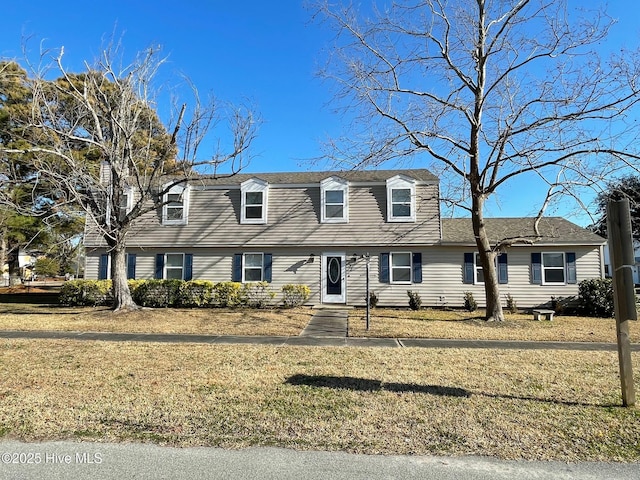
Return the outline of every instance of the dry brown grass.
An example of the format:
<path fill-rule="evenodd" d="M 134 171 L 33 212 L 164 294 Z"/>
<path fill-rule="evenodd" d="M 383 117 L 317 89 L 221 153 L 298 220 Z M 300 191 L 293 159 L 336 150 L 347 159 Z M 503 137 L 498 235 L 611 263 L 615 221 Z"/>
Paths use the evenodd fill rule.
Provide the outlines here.
<path fill-rule="evenodd" d="M 172 445 L 209 445 L 235 448 L 253 445 L 271 445 L 301 449 L 341 450 L 374 454 L 479 454 L 505 458 L 640 461 L 640 409 L 621 407 L 616 352 L 528 351 L 287 347 L 87 342 L 47 340 L 0 340 L 0 435 L 31 441 L 68 438 L 98 441 L 147 441 Z M 640 354 L 633 353 L 634 366 L 639 372 Z"/>
<path fill-rule="evenodd" d="M 531 314 L 507 314 L 504 322 L 484 322 L 482 312 L 471 313 L 460 310 L 444 310 L 428 309 L 417 311 L 394 309 L 371 309 L 369 331 L 365 327 L 365 313 L 363 309 L 354 309 L 349 316 L 349 335 L 359 337 L 424 338 L 514 340 L 545 341 L 616 342 L 616 319 L 609 319 L 571 316 L 555 316 L 553 321 L 534 321 Z M 635 322 L 631 322 L 632 341 L 636 342 L 638 329 Z"/>
<path fill-rule="evenodd" d="M 298 335 L 311 318 L 312 311 L 307 308 L 280 310 L 222 309 L 142 309 L 137 311 L 114 314 L 105 307 L 96 308 L 57 307 L 30 305 L 0 304 L 0 330 L 47 330 L 113 332 L 205 334 L 220 335 Z"/>

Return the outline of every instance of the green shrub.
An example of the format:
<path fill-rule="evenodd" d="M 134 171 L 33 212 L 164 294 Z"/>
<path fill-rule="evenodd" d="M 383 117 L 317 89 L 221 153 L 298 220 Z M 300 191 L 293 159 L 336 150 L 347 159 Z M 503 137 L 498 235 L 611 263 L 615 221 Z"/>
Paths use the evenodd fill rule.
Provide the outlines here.
<path fill-rule="evenodd" d="M 44 257 L 42 258 L 38 258 L 35 262 L 34 269 L 36 274 L 40 276 L 47 277 L 54 277 L 60 274 L 61 269 L 61 265 L 59 261 L 55 259 L 51 258 Z"/>
<path fill-rule="evenodd" d="M 269 283 L 263 281 L 261 282 L 253 282 L 244 284 L 242 295 L 245 304 L 253 308 L 264 308 L 270 305 L 276 294 L 269 287 Z"/>
<path fill-rule="evenodd" d="M 109 305 L 112 301 L 111 280 L 73 280 L 65 282 L 61 288 L 60 297 L 60 304 L 67 306 L 88 306 Z"/>
<path fill-rule="evenodd" d="M 307 285 L 299 284 L 288 284 L 282 286 L 283 303 L 286 308 L 291 308 L 303 305 L 309 298 L 311 294 L 311 290 Z"/>
<path fill-rule="evenodd" d="M 161 308 L 177 306 L 180 295 L 180 291 L 183 281 L 179 280 L 147 280 L 136 287 L 135 292 L 132 296 L 135 302 L 139 305 L 145 307 Z"/>
<path fill-rule="evenodd" d="M 605 318 L 609 317 L 613 317 L 615 312 L 614 308 L 613 283 L 611 279 L 594 278 L 594 279 L 583 280 L 579 284 L 579 307 L 580 311 L 583 315 L 601 317 Z"/>
<path fill-rule="evenodd" d="M 376 295 L 374 291 L 370 291 L 369 294 L 369 304 L 370 308 L 376 308 L 377 304 L 378 304 L 379 300 L 378 296 Z"/>
<path fill-rule="evenodd" d="M 421 307 L 422 301 L 420 296 L 418 292 L 414 292 L 408 289 L 407 294 L 409 298 L 409 305 L 412 310 L 419 310 Z"/>
<path fill-rule="evenodd" d="M 518 312 L 517 303 L 516 301 L 511 294 L 506 294 L 505 299 L 506 297 L 506 308 L 508 312 L 514 314 Z"/>
<path fill-rule="evenodd" d="M 476 300 L 475 300 L 472 292 L 468 291 L 464 293 L 464 307 L 466 311 L 472 312 L 476 311 L 478 307 Z"/>
<path fill-rule="evenodd" d="M 214 293 L 213 304 L 220 307 L 236 307 L 244 304 L 245 300 L 243 296 L 243 284 L 236 282 L 221 282 L 214 285 Z"/>
<path fill-rule="evenodd" d="M 196 280 L 186 281 L 181 283 L 178 294 L 177 306 L 190 308 L 197 307 L 206 307 L 212 305 L 214 297 L 214 283 L 210 281 Z"/>

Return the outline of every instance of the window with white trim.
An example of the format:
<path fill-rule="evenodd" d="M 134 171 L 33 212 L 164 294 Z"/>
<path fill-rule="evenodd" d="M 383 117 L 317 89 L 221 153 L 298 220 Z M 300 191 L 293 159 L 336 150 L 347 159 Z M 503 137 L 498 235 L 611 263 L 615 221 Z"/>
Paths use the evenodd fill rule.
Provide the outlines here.
<path fill-rule="evenodd" d="M 241 183 L 241 223 L 246 224 L 263 224 L 267 223 L 267 210 L 268 188 L 268 183 L 256 178 L 254 178 Z"/>
<path fill-rule="evenodd" d="M 564 284 L 566 280 L 565 273 L 565 252 L 542 252 L 542 276 L 544 284 Z"/>
<path fill-rule="evenodd" d="M 186 224 L 188 215 L 189 187 L 182 185 L 175 185 L 163 196 L 163 224 L 168 225 L 179 225 Z"/>
<path fill-rule="evenodd" d="M 412 179 L 403 175 L 398 175 L 387 180 L 386 184 L 387 192 L 387 220 L 390 222 L 414 222 L 416 218 L 415 205 L 415 181 Z"/>
<path fill-rule="evenodd" d="M 391 283 L 411 284 L 412 280 L 412 254 L 409 252 L 390 252 L 390 259 Z"/>
<path fill-rule="evenodd" d="M 245 253 L 243 260 L 243 282 L 258 282 L 263 281 L 264 261 L 264 255 L 261 253 Z"/>
<path fill-rule="evenodd" d="M 126 187 L 123 192 L 120 199 L 120 212 L 119 210 L 120 219 L 124 219 L 129 212 L 133 209 L 133 187 Z"/>
<path fill-rule="evenodd" d="M 331 177 L 321 181 L 321 223 L 344 223 L 348 222 L 348 182 L 338 177 Z"/>
<path fill-rule="evenodd" d="M 475 280 L 474 284 L 484 284 L 484 273 L 479 253 L 475 253 L 474 257 L 475 261 L 474 268 Z"/>
<path fill-rule="evenodd" d="M 164 266 L 165 270 L 163 278 L 166 279 L 172 279 L 183 280 L 184 276 L 184 253 L 166 253 L 165 256 L 165 264 Z"/>

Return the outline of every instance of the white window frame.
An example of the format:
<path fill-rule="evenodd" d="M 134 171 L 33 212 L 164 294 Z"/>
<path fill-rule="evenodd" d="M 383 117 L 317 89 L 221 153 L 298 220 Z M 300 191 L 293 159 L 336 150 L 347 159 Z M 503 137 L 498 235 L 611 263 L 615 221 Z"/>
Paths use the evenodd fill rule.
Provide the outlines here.
<path fill-rule="evenodd" d="M 126 203 L 120 207 L 120 213 L 121 217 L 126 216 L 133 208 L 134 201 L 133 194 L 134 196 L 134 191 L 133 187 L 129 186 L 124 189 L 123 194 L 126 199 Z"/>
<path fill-rule="evenodd" d="M 552 251 L 554 252 L 541 252 L 541 267 L 542 285 L 565 285 L 567 281 L 566 260 L 566 252 Z M 545 255 L 551 255 L 549 254 L 562 255 L 562 267 L 549 266 L 545 266 Z M 563 281 L 559 282 L 551 282 L 546 280 L 546 276 L 545 274 L 547 270 L 561 270 L 563 274 Z"/>
<path fill-rule="evenodd" d="M 241 224 L 267 224 L 268 193 L 268 183 L 257 178 L 253 178 L 246 181 L 241 184 Z M 247 193 L 251 192 L 262 192 L 262 204 L 247 204 Z M 262 211 L 261 217 L 257 218 L 247 218 L 246 211 L 247 207 L 253 207 L 261 205 Z"/>
<path fill-rule="evenodd" d="M 387 199 L 387 222 L 416 222 L 416 181 L 404 175 L 396 175 L 386 181 Z M 410 194 L 410 215 L 406 216 L 395 216 L 393 213 L 393 208 L 394 204 L 393 199 L 393 192 L 396 190 L 409 190 Z"/>
<path fill-rule="evenodd" d="M 189 185 L 174 185 L 163 195 L 163 208 L 162 212 L 164 225 L 186 225 L 188 222 L 188 217 L 190 189 Z M 182 205 L 181 207 L 168 206 L 169 199 L 169 195 L 179 195 Z M 169 209 L 180 208 L 182 209 L 182 218 L 176 219 L 169 219 Z"/>
<path fill-rule="evenodd" d="M 481 285 L 485 284 L 484 279 L 484 275 L 483 268 L 480 261 L 478 252 L 474 252 L 474 284 Z M 482 273 L 483 279 L 479 281 L 479 270 L 483 272 Z"/>
<path fill-rule="evenodd" d="M 349 219 L 349 183 L 348 181 L 338 177 L 330 177 L 323 180 L 320 185 L 321 189 L 321 223 L 348 223 Z M 327 201 L 327 193 L 332 191 L 342 191 L 343 197 L 342 203 L 331 203 Z M 329 217 L 326 215 L 327 207 L 333 205 L 342 205 L 342 217 Z"/>
<path fill-rule="evenodd" d="M 264 279 L 264 252 L 247 252 L 243 253 L 242 260 L 242 283 L 262 282 Z M 260 280 L 247 280 L 246 277 L 247 263 L 246 259 L 248 255 L 258 255 L 261 257 L 260 268 Z M 259 267 L 254 266 L 250 267 L 253 270 L 257 270 Z"/>
<path fill-rule="evenodd" d="M 398 252 L 390 252 L 389 257 L 389 279 L 391 284 L 399 284 L 408 285 L 412 284 L 413 280 L 413 253 L 406 251 L 400 251 Z M 409 259 L 409 266 L 400 266 L 394 267 L 393 257 L 397 255 L 408 255 Z M 397 269 L 408 269 L 409 275 L 408 280 L 395 280 L 393 271 Z"/>
<path fill-rule="evenodd" d="M 163 278 L 164 279 L 168 280 L 169 278 L 168 274 L 168 270 L 178 270 L 178 267 L 181 271 L 180 280 L 184 280 L 185 264 L 185 254 L 181 252 L 166 252 L 164 255 Z M 182 258 L 181 267 L 169 266 L 168 257 L 171 255 L 181 255 Z"/>

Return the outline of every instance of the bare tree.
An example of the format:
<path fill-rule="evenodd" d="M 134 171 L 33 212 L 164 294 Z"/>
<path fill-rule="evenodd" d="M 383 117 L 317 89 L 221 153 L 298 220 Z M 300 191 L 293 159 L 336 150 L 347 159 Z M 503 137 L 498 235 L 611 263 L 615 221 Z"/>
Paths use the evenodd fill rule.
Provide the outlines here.
<path fill-rule="evenodd" d="M 392 3 L 384 10 L 356 11 L 353 6 L 341 7 L 323 1 L 318 7 L 318 15 L 337 30 L 336 44 L 323 75 L 337 83 L 337 105 L 354 114 L 353 129 L 346 138 L 329 142 L 331 155 L 354 168 L 411 157 L 411 161 L 425 161 L 441 178 L 448 203 L 469 212 L 484 273 L 488 320 L 503 320 L 495 262 L 496 255 L 509 244 L 535 241 L 537 234 L 490 243 L 484 220 L 485 202 L 511 180 L 529 175 L 542 177 L 549 188 L 545 204 L 563 192 L 579 197 L 571 187 L 596 183 L 620 160 L 634 163 L 639 157 L 631 142 L 632 124 L 627 120 L 640 99 L 638 55 L 619 51 L 605 63 L 594 50 L 606 38 L 613 21 L 601 11 L 588 12 L 569 9 L 565 0 L 426 0 Z"/>
<path fill-rule="evenodd" d="M 58 196 L 66 196 L 66 200 L 80 205 L 87 214 L 87 227 L 99 231 L 110 253 L 114 303 L 114 310 L 137 308 L 128 286 L 125 260 L 127 235 L 137 218 L 162 206 L 171 187 L 195 180 L 203 174 L 223 176 L 236 174 L 248 161 L 248 149 L 255 137 L 258 121 L 251 108 L 226 108 L 212 101 L 202 104 L 194 88 L 194 105 L 188 109 L 186 104 L 172 110 L 175 114 L 173 120 L 163 125 L 155 110 L 158 93 L 153 90 L 157 73 L 165 60 L 154 47 L 141 52 L 130 65 L 118 66 L 118 47 L 108 47 L 97 62 L 79 74 L 70 73 L 63 64 L 63 49 L 55 57 L 55 67 L 58 79 L 50 82 L 51 71 L 36 71 L 31 81 L 33 100 L 28 128 L 38 132 L 37 139 L 21 150 L 33 156 L 40 174 L 53 184 Z M 198 156 L 209 135 L 218 133 L 226 124 L 229 141 L 215 141 L 212 153 L 205 158 Z"/>

